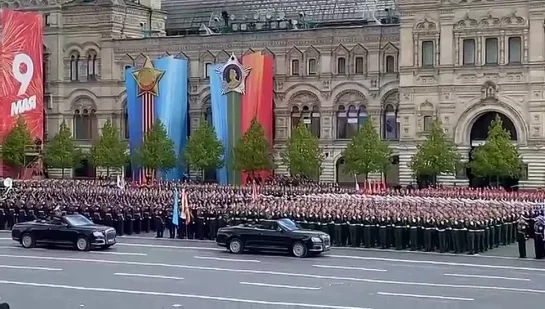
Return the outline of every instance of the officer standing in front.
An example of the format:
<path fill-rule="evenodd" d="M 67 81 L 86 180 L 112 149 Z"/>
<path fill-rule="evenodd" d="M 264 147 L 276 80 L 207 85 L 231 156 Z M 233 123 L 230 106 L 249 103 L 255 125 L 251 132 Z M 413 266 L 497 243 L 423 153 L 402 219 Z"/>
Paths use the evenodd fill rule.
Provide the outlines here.
<path fill-rule="evenodd" d="M 517 239 L 519 254 L 519 258 L 526 258 L 526 237 L 527 227 L 528 225 L 524 217 L 522 217 L 518 220 L 517 225 Z"/>
<path fill-rule="evenodd" d="M 163 235 L 165 227 L 165 223 L 163 217 L 162 211 L 158 210 L 155 217 L 156 239 L 157 238 L 163 238 Z"/>

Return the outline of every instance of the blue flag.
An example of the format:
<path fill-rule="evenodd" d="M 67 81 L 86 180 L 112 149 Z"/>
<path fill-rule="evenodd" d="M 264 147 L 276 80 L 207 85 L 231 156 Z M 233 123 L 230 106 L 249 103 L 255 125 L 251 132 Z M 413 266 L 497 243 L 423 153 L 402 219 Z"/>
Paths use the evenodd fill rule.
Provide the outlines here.
<path fill-rule="evenodd" d="M 174 190 L 174 197 L 173 212 L 172 221 L 173 225 L 178 226 L 179 222 L 178 223 L 179 217 L 179 200 L 178 191 L 176 187 Z"/>

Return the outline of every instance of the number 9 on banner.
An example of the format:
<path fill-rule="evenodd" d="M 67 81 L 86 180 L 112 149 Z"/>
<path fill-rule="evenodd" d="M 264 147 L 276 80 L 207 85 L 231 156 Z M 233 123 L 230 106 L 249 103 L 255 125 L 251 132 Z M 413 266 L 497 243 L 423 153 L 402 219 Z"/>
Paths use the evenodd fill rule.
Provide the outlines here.
<path fill-rule="evenodd" d="M 23 53 L 15 55 L 12 66 L 12 72 L 13 76 L 20 84 L 18 92 L 18 96 L 25 94 L 31 82 L 34 70 L 33 61 L 29 55 Z M 27 66 L 25 71 L 23 66 Z"/>

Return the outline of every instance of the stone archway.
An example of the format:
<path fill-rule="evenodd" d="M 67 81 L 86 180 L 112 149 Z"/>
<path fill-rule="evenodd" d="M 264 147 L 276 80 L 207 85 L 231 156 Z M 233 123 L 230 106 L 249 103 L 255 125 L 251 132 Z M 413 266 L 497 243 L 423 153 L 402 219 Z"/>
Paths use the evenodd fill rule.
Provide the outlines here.
<path fill-rule="evenodd" d="M 488 136 L 488 129 L 494 119 L 499 116 L 502 121 L 502 127 L 510 133 L 510 139 L 515 143 L 519 140 L 520 136 L 514 123 L 508 116 L 500 112 L 490 111 L 476 116 L 470 128 L 469 137 L 470 135 L 470 144 L 469 163 L 472 159 L 472 153 L 474 149 L 485 142 Z M 472 174 L 471 169 L 467 167 L 467 174 L 469 181 L 469 185 L 472 187 L 486 187 L 491 185 L 488 179 L 479 178 Z M 508 178 L 501 181 L 501 186 L 507 189 L 516 188 L 518 185 L 519 180 L 514 178 Z"/>
<path fill-rule="evenodd" d="M 490 125 L 497 115 L 502 121 L 503 128 L 510 133 L 511 140 L 516 141 L 518 140 L 518 133 L 513 122 L 510 118 L 503 114 L 498 112 L 486 112 L 477 117 L 472 126 L 470 130 L 470 136 L 471 146 L 475 146 L 486 140 L 488 136 L 488 129 Z"/>

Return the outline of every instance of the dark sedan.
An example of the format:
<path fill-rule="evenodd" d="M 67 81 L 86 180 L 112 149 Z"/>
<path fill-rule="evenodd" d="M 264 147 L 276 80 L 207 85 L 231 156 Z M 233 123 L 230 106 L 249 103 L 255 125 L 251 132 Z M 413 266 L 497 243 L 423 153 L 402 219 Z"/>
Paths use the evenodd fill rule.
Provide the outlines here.
<path fill-rule="evenodd" d="M 280 219 L 275 221 L 266 221 L 253 224 L 243 224 L 236 226 L 223 227 L 218 230 L 216 241 L 219 246 L 225 247 L 232 253 L 238 254 L 242 253 L 246 250 L 255 251 L 284 251 L 291 252 L 294 256 L 302 258 L 308 255 L 317 255 L 323 252 L 330 250 L 330 237 L 325 233 L 317 231 L 302 229 L 296 223 L 289 219 Z"/>
<path fill-rule="evenodd" d="M 32 248 L 39 244 L 63 246 L 72 246 L 81 251 L 87 251 L 94 247 L 97 248 L 108 248 L 116 243 L 116 233 L 113 228 L 105 226 L 97 225 L 82 215 L 64 215 L 66 216 L 55 217 L 48 219 L 25 222 L 16 224 L 12 230 L 12 239 L 20 243 L 25 248 Z"/>

